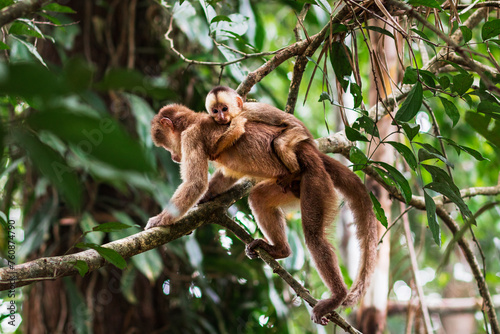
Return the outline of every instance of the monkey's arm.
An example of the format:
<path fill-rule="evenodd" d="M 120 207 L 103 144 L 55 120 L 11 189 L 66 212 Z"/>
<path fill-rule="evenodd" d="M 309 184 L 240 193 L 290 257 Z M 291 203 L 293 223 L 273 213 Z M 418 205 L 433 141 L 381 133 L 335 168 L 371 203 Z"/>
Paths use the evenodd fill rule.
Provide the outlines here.
<path fill-rule="evenodd" d="M 228 128 L 217 141 L 214 146 L 210 155 L 210 160 L 215 160 L 223 151 L 230 147 L 234 145 L 234 144 L 245 132 L 245 128 L 246 118 L 242 117 L 233 118 L 229 127 Z"/>
<path fill-rule="evenodd" d="M 198 200 L 205 192 L 208 187 L 208 157 L 205 151 L 201 140 L 198 135 L 200 131 L 198 127 L 194 127 L 185 131 L 182 135 L 181 144 L 182 153 L 181 168 L 181 177 L 183 181 L 174 194 L 164 210 L 158 215 L 149 219 L 145 230 L 157 226 L 163 226 L 172 224 L 186 213 Z"/>

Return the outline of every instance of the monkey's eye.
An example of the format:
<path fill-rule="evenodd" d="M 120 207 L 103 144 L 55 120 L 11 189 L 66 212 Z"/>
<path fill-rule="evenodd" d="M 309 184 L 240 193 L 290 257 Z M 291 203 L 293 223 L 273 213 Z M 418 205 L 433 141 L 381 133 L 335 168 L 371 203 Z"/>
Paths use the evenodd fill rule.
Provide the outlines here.
<path fill-rule="evenodd" d="M 212 111 L 214 114 L 218 113 L 218 110 L 217 109 L 213 109 Z"/>
<path fill-rule="evenodd" d="M 223 112 L 224 110 L 224 112 L 228 110 L 228 108 L 227 107 L 223 107 L 222 110 Z"/>

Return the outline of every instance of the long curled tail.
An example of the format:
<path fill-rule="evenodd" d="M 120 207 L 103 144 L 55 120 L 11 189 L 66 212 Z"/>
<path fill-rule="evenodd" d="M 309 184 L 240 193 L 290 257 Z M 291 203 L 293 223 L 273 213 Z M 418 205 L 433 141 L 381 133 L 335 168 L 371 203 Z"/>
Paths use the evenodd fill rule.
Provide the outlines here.
<path fill-rule="evenodd" d="M 342 303 L 343 306 L 351 306 L 357 303 L 365 293 L 376 265 L 378 236 L 377 227 L 377 221 L 372 208 L 372 203 L 365 187 L 360 178 L 348 168 L 339 162 L 325 154 L 321 154 L 324 165 L 334 184 L 335 189 L 339 190 L 346 200 L 353 214 L 355 223 L 357 227 L 357 237 L 360 243 L 361 253 L 361 263 L 357 277 L 346 297 Z"/>

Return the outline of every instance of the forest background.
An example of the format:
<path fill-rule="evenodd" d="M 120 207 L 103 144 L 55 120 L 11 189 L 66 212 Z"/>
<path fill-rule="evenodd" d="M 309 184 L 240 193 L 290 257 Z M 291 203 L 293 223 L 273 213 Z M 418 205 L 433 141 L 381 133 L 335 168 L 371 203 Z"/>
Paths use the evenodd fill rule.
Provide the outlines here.
<path fill-rule="evenodd" d="M 217 84 L 231 86 L 244 96 L 274 105 L 299 117 L 318 140 L 319 148 L 355 169 L 370 190 L 379 222 L 379 259 L 371 288 L 362 304 L 330 318 L 348 332 L 381 333 L 500 333 L 498 318 L 500 299 L 500 158 L 500 1 L 421 0 L 267 1 L 169 1 L 135 0 L 84 1 L 0 0 L 0 86 L 0 183 L 2 188 L 0 207 L 0 315 L 1 333 L 332 333 L 334 324 L 322 328 L 311 323 L 308 303 L 329 295 L 315 271 L 303 243 L 299 214 L 290 212 L 288 236 L 294 255 L 277 263 L 261 254 L 265 262 L 245 258 L 244 243 L 260 235 L 244 197 L 251 184 L 245 181 L 226 196 L 196 209 L 171 230 L 141 232 L 148 218 L 159 213 L 180 182 L 179 169 L 164 150 L 154 147 L 149 134 L 150 120 L 163 104 L 177 102 L 202 112 L 206 93 Z M 358 256 L 349 212 L 343 209 L 332 239 L 340 255 L 345 281 L 352 282 Z"/>

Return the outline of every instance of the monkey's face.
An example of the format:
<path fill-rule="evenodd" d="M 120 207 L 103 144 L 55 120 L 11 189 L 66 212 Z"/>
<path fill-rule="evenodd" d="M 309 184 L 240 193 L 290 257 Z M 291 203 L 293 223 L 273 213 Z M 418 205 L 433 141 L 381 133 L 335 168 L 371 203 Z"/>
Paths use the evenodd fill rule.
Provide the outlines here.
<path fill-rule="evenodd" d="M 163 148 L 171 153 L 172 160 L 180 164 L 182 158 L 181 149 L 181 143 L 180 132 L 176 131 L 170 118 L 166 117 L 162 115 L 156 115 L 152 122 L 151 131 L 152 138 L 155 145 Z"/>
<path fill-rule="evenodd" d="M 177 163 L 181 163 L 182 157 L 181 142 L 181 138 L 180 133 L 168 127 L 164 127 L 165 141 L 160 145 L 165 149 L 171 153 L 171 157 L 173 161 Z"/>
<path fill-rule="evenodd" d="M 227 124 L 231 122 L 232 118 L 232 117 L 229 111 L 230 107 L 226 104 L 220 103 L 222 104 L 219 104 L 213 105 L 209 112 L 209 113 L 214 119 L 218 124 Z"/>
<path fill-rule="evenodd" d="M 212 118 L 219 124 L 227 124 L 231 122 L 233 118 L 237 116 L 242 110 L 242 103 L 237 102 L 242 101 L 238 94 L 234 91 L 228 88 L 221 89 L 219 88 L 216 93 L 211 92 L 207 95 L 206 102 L 205 106 L 207 111 Z"/>

